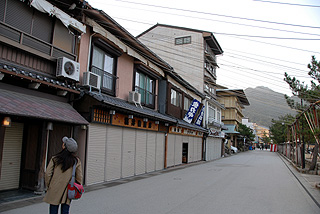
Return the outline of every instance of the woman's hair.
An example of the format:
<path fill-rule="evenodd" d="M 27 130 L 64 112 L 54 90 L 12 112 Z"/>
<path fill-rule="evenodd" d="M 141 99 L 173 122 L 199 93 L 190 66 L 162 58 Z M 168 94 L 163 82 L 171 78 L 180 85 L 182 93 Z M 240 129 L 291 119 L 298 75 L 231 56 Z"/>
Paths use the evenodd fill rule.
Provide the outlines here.
<path fill-rule="evenodd" d="M 54 161 L 55 165 L 60 165 L 61 163 L 61 168 L 63 172 L 64 172 L 74 165 L 76 158 L 73 153 L 70 153 L 67 149 L 63 149 L 63 150 L 54 156 Z"/>

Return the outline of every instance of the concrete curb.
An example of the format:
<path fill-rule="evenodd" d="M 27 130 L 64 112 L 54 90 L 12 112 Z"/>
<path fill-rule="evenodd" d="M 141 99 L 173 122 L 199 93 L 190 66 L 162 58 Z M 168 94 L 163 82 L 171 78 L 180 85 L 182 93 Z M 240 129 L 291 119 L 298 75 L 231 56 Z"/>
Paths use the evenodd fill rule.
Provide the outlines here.
<path fill-rule="evenodd" d="M 300 184 L 314 202 L 320 209 L 320 188 L 318 188 L 319 184 L 317 183 L 316 183 L 313 185 L 311 185 L 311 183 L 307 181 L 308 180 L 301 175 L 307 173 L 302 173 L 301 170 L 298 169 L 292 161 L 283 155 L 279 153 L 278 154 L 278 155 L 283 162 L 287 167 L 289 171 L 290 171 Z"/>

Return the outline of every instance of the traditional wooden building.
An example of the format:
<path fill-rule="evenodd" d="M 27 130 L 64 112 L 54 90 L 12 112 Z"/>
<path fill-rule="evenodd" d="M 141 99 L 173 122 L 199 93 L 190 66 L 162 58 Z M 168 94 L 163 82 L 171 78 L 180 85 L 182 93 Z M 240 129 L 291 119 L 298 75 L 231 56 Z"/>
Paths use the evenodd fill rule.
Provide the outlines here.
<path fill-rule="evenodd" d="M 0 0 L 0 119 L 2 123 L 0 127 L 0 190 L 24 188 L 42 193 L 44 189 L 44 171 L 51 156 L 61 150 L 63 136 L 74 137 L 78 142 L 80 159 L 85 160 L 85 138 L 86 134 L 85 127 L 88 123 L 73 107 L 74 99 L 80 94 L 80 90 L 77 86 L 80 76 L 78 57 L 80 36 L 86 32 L 85 26 L 80 22 L 58 8 L 46 1 L 40 0 L 27 1 L 11 0 Z"/>

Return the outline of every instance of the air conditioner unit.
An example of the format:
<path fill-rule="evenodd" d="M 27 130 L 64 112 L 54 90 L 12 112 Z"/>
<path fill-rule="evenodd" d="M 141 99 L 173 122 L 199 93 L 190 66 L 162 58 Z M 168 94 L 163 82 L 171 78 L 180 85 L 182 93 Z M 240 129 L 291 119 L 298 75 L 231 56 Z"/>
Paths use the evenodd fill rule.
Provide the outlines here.
<path fill-rule="evenodd" d="M 131 103 L 133 103 L 137 105 L 137 104 L 140 105 L 141 103 L 141 94 L 135 91 L 130 91 L 129 94 L 128 101 Z"/>
<path fill-rule="evenodd" d="M 56 76 L 58 77 L 62 77 L 71 79 L 77 81 L 79 81 L 80 69 L 80 65 L 79 63 L 69 59 L 65 57 L 62 57 L 57 59 L 57 63 Z"/>
<path fill-rule="evenodd" d="M 98 75 L 94 73 L 90 72 L 84 72 L 83 75 L 83 85 L 86 86 L 92 87 L 98 89 L 100 89 L 101 81 L 101 77 Z"/>

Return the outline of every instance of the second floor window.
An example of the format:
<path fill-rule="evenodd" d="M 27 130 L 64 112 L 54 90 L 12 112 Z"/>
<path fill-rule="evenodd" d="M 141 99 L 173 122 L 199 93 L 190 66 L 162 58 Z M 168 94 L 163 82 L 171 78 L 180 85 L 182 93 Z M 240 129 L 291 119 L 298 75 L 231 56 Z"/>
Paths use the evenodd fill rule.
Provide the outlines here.
<path fill-rule="evenodd" d="M 115 74 L 114 76 L 116 65 L 116 58 L 109 54 L 103 50 L 95 46 L 93 47 L 92 64 L 91 72 L 95 73 L 101 76 L 101 88 L 107 91 L 108 92 L 113 92 L 116 78 Z"/>
<path fill-rule="evenodd" d="M 182 97 L 181 93 L 180 93 L 173 89 L 171 89 L 171 104 L 178 107 L 181 107 Z"/>
<path fill-rule="evenodd" d="M 217 111 L 217 121 L 219 121 L 220 123 L 221 119 L 221 110 L 219 108 Z"/>
<path fill-rule="evenodd" d="M 210 106 L 209 105 L 208 114 L 208 118 L 209 122 L 212 122 L 216 120 L 216 109 L 214 107 Z"/>
<path fill-rule="evenodd" d="M 141 95 L 141 104 L 145 105 L 146 106 L 154 108 L 155 102 L 155 92 L 154 94 L 155 88 L 155 80 L 153 79 L 149 76 L 145 74 L 140 72 L 136 72 L 135 83 L 135 91 L 139 92 Z"/>
<path fill-rule="evenodd" d="M 188 111 L 191 104 L 192 100 L 186 97 L 184 97 L 184 110 Z"/>

